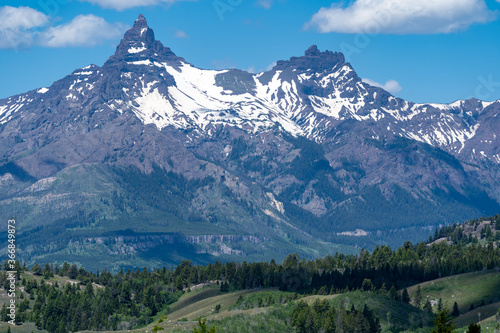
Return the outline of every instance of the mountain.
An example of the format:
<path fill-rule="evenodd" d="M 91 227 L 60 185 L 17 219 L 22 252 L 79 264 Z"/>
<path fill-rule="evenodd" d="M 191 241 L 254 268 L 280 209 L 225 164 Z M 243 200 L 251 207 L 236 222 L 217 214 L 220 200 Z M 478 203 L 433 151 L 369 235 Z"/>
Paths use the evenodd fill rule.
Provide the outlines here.
<path fill-rule="evenodd" d="M 255 260 L 282 259 L 291 251 L 310 258 L 340 251 L 351 252 L 380 243 L 395 245 L 404 240 L 428 236 L 433 226 L 500 212 L 500 144 L 496 137 L 500 127 L 500 101 L 486 102 L 473 99 L 446 104 L 417 104 L 397 98 L 380 88 L 364 83 L 341 53 L 323 52 L 313 45 L 302 56 L 279 62 L 270 71 L 254 74 L 235 69 L 217 71 L 198 69 L 157 40 L 141 14 L 102 68 L 94 64 L 77 70 L 50 86 L 0 100 L 0 219 L 17 218 L 19 253 L 26 261 L 73 261 L 94 269 L 174 264 L 185 258 L 202 263 L 217 259 Z"/>

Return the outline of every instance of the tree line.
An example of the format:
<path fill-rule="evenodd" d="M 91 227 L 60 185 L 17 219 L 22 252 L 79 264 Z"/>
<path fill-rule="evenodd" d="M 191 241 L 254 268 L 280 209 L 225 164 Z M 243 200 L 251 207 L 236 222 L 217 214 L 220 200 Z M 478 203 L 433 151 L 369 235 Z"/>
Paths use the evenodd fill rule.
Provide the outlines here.
<path fill-rule="evenodd" d="M 409 297 L 405 288 L 415 284 L 446 276 L 500 267 L 500 250 L 494 243 L 491 237 L 498 237 L 499 231 L 488 236 L 490 240 L 484 246 L 460 232 L 463 228 L 456 226 L 441 229 L 427 241 L 415 245 L 409 242 L 395 250 L 387 246 L 377 246 L 372 252 L 362 249 L 358 255 L 337 254 L 307 261 L 292 253 L 280 265 L 274 261 L 253 263 L 241 262 L 217 262 L 206 265 L 196 265 L 189 261 L 183 261 L 175 268 L 128 270 L 112 274 L 108 271 L 90 272 L 81 267 L 65 263 L 61 266 L 48 263 L 41 266 L 36 264 L 29 268 L 24 264 L 17 263 L 17 272 L 22 290 L 18 291 L 18 296 L 21 300 L 16 318 L 19 324 L 26 321 L 35 323 L 37 327 L 52 333 L 86 330 L 105 330 L 128 329 L 149 324 L 158 312 L 167 310 L 168 305 L 174 303 L 190 286 L 211 281 L 220 285 L 222 292 L 256 288 L 278 288 L 282 291 L 325 295 L 356 290 L 377 291 L 409 303 Z M 369 328 L 369 332 L 375 332 L 378 326 L 367 310 L 359 311 L 355 309 L 340 313 L 324 305 L 307 306 L 303 304 L 298 306 L 293 320 L 299 327 L 321 327 L 326 331 L 339 323 L 323 323 L 324 312 L 333 311 L 336 316 L 351 318 Z M 5 261 L 4 271 L 0 272 L 0 286 L 8 287 L 7 273 L 8 267 Z M 303 314 L 308 313 L 318 321 L 304 323 L 302 318 L 309 317 Z M 7 321 L 5 304 L 0 313 L 0 320 Z M 451 243 L 433 241 L 443 237 L 452 239 Z M 498 224 L 500 217 L 490 218 Z M 404 290 L 401 296 L 397 290 Z"/>

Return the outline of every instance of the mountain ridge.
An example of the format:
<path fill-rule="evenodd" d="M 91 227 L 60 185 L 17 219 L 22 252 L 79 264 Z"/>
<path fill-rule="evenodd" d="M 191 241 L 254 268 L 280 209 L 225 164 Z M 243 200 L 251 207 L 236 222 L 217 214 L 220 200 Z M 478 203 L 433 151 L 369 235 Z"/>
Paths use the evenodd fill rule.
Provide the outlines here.
<path fill-rule="evenodd" d="M 190 258 L 229 254 L 262 259 L 296 250 L 306 257 L 321 255 L 333 249 L 351 251 L 356 247 L 372 247 L 378 242 L 395 242 L 406 237 L 395 236 L 394 231 L 413 228 L 416 238 L 427 235 L 434 225 L 500 212 L 500 145 L 498 141 L 500 102 L 484 102 L 473 99 L 446 104 L 416 104 L 393 96 L 382 89 L 363 82 L 341 53 L 319 50 L 314 44 L 302 56 L 280 61 L 269 71 L 255 74 L 235 69 L 205 70 L 193 66 L 154 38 L 154 33 L 141 14 L 103 66 L 90 65 L 75 71 L 50 86 L 0 100 L 0 207 L 4 215 L 18 216 L 28 234 L 40 226 L 48 249 L 30 257 L 74 255 L 75 251 L 88 251 L 100 237 L 116 236 L 99 245 L 101 253 L 126 253 L 142 260 L 149 260 L 144 248 L 128 251 L 134 241 L 124 242 L 122 233 L 128 230 L 138 233 L 188 233 L 193 223 L 200 223 L 195 236 L 218 236 L 224 230 L 236 238 L 200 238 L 214 241 L 184 244 Z M 49 246 L 54 229 L 67 238 L 53 237 L 57 245 Z M 148 242 L 159 250 L 169 242 Z M 363 229 L 363 237 L 349 237 L 357 229 Z M 171 264 L 176 259 L 159 256 Z M 165 239 L 189 239 L 169 236 Z M 264 240 L 257 244 L 250 239 Z"/>

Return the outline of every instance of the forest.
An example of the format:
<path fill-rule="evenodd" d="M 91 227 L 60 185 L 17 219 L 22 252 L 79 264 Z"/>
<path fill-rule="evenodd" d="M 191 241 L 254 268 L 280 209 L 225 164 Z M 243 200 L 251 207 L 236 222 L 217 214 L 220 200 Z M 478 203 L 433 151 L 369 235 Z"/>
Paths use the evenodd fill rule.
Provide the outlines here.
<path fill-rule="evenodd" d="M 146 269 L 121 271 L 115 274 L 105 271 L 91 272 L 74 264 L 65 263 L 61 265 L 46 263 L 29 267 L 24 263 L 17 262 L 15 269 L 18 283 L 16 324 L 34 323 L 37 329 L 55 333 L 75 332 L 85 330 L 119 330 L 144 327 L 156 321 L 159 315 L 168 315 L 172 304 L 176 302 L 194 286 L 202 284 L 216 284 L 219 293 L 232 293 L 244 290 L 275 290 L 266 299 L 260 298 L 255 306 L 260 307 L 275 304 L 287 305 L 290 310 L 282 321 L 296 332 L 381 332 L 379 313 L 367 305 L 356 307 L 339 303 L 336 307 L 326 300 L 309 303 L 302 301 L 303 297 L 313 295 L 342 295 L 355 292 L 364 292 L 382 296 L 403 304 L 410 304 L 434 316 L 441 326 L 449 322 L 449 316 L 457 316 L 459 312 L 457 302 L 448 310 L 441 303 L 435 311 L 429 301 L 422 299 L 420 285 L 412 300 L 408 292 L 409 287 L 428 281 L 470 272 L 486 271 L 500 268 L 500 250 L 497 245 L 500 238 L 500 215 L 473 220 L 463 224 L 455 224 L 441 228 L 425 242 L 414 244 L 407 242 L 397 249 L 379 245 L 371 252 L 363 249 L 356 255 L 338 254 L 307 261 L 294 254 L 289 254 L 282 263 L 271 262 L 217 262 L 206 265 L 196 265 L 189 261 L 183 261 L 175 268 Z M 0 286 L 7 290 L 9 286 L 8 271 L 12 271 L 6 261 L 0 274 Z M 3 305 L 0 311 L 0 320 L 7 323 L 10 319 L 6 303 L 2 298 Z M 200 319 L 196 330 L 209 330 L 205 322 Z M 237 303 L 244 310 L 244 298 L 239 298 Z M 500 300 L 490 299 L 491 304 Z M 447 331 L 436 328 L 438 333 Z"/>

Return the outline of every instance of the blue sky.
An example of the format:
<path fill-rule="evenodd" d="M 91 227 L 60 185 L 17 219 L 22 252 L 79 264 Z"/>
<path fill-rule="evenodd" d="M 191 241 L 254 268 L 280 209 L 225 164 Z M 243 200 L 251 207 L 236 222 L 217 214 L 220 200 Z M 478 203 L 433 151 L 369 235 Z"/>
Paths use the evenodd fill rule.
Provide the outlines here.
<path fill-rule="evenodd" d="M 344 1 L 318 0 L 119 0 L 4 0 L 0 6 L 0 99 L 49 85 L 76 69 L 92 63 L 100 66 L 112 55 L 125 30 L 130 27 L 140 13 L 144 14 L 157 39 L 194 65 L 201 68 L 219 69 L 232 67 L 257 72 L 270 68 L 275 61 L 301 55 L 309 46 L 316 44 L 321 50 L 342 51 L 360 77 L 372 83 L 384 86 L 396 96 L 415 102 L 430 102 L 449 103 L 458 99 L 477 98 L 490 101 L 500 99 L 500 0 L 358 0 Z"/>

